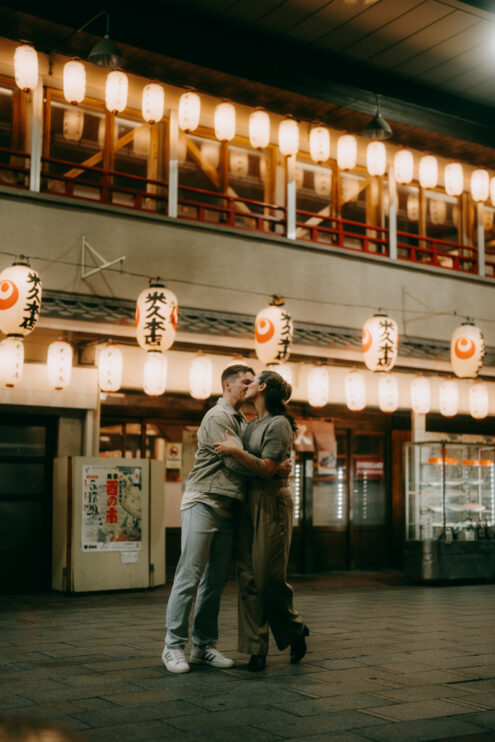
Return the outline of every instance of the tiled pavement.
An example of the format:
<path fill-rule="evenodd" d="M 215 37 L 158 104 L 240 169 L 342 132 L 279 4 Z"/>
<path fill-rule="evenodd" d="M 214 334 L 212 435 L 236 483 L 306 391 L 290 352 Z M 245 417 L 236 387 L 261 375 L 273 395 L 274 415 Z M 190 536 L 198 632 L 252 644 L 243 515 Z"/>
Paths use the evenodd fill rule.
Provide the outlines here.
<path fill-rule="evenodd" d="M 439 587 L 411 586 L 398 579 L 339 576 L 295 582 L 297 606 L 311 628 L 308 655 L 300 665 L 290 666 L 287 653 L 271 649 L 266 672 L 254 674 L 245 671 L 246 658 L 236 653 L 236 587 L 230 584 L 223 599 L 219 648 L 238 661 L 236 668 L 223 671 L 195 666 L 189 675 L 171 676 L 161 664 L 164 607 L 169 588 L 146 592 L 77 596 L 50 595 L 3 597 L 0 618 L 0 708 L 3 714 L 19 719 L 48 720 L 79 732 L 83 740 L 186 740 L 270 742 L 283 739 L 304 742 L 416 742 L 430 740 L 484 742 L 495 741 L 495 588 L 492 584 Z"/>

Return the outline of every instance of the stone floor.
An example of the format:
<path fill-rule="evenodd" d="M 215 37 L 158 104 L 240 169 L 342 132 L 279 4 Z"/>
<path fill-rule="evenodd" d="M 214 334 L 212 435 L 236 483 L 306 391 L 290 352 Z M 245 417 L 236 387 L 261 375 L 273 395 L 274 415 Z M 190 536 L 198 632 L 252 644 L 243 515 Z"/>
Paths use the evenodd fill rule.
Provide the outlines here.
<path fill-rule="evenodd" d="M 237 660 L 235 669 L 223 671 L 198 666 L 185 676 L 169 675 L 161 663 L 164 608 L 169 587 L 147 592 L 69 596 L 54 594 L 2 598 L 0 621 L 0 705 L 4 728 L 7 723 L 44 720 L 78 732 L 74 738 L 85 740 L 222 740 L 266 742 L 286 739 L 302 742 L 416 742 L 430 740 L 484 742 L 495 741 L 495 587 L 491 585 L 428 587 L 409 585 L 397 576 L 336 576 L 294 582 L 297 606 L 311 628 L 308 653 L 301 665 L 290 666 L 287 653 L 271 649 L 267 670 L 253 675 L 245 670 L 246 658 L 236 654 L 236 595 L 233 583 L 227 588 L 222 607 L 220 649 Z M 0 739 L 12 740 L 27 737 L 3 734 L 0 720 Z"/>

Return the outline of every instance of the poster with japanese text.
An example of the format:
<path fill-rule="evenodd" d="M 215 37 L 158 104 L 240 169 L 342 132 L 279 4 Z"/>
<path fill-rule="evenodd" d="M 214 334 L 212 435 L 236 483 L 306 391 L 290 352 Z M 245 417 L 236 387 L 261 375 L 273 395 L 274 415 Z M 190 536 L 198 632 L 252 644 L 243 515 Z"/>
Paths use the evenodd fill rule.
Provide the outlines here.
<path fill-rule="evenodd" d="M 141 548 L 142 520 L 142 468 L 134 466 L 116 466 L 111 468 L 94 465 L 83 465 L 81 545 L 83 551 L 117 551 L 136 550 Z"/>

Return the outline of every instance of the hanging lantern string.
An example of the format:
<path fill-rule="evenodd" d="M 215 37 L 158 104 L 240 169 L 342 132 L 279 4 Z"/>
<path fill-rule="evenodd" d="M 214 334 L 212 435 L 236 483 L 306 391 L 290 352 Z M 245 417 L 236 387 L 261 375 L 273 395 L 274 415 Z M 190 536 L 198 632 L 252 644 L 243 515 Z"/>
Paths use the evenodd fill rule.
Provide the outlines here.
<path fill-rule="evenodd" d="M 283 299 L 314 304 L 371 310 L 376 311 L 376 305 L 352 303 L 306 298 L 285 294 Z M 465 315 L 454 310 L 431 313 L 427 316 L 453 316 L 465 319 L 466 321 L 495 322 L 495 318 L 476 317 L 471 314 Z M 170 277 L 165 281 L 218 290 L 233 291 L 223 286 L 178 278 Z M 104 270 L 112 273 L 150 280 L 156 279 L 156 275 L 109 267 Z M 79 261 L 57 260 L 34 255 L 29 257 L 29 260 L 40 261 L 79 268 L 85 267 Z M 387 311 L 399 314 L 418 315 L 424 315 L 424 310 L 418 310 L 388 307 Z M 251 289 L 235 288 L 236 293 L 260 296 L 265 298 L 271 293 L 266 291 L 258 291 Z M 0 250 L 0 255 L 15 258 L 20 254 Z"/>

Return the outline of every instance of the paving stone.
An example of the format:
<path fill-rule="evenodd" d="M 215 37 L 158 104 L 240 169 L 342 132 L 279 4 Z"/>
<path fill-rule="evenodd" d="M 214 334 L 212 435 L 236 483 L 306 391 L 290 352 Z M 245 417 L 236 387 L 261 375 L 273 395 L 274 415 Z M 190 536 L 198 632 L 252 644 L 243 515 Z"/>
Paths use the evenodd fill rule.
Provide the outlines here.
<path fill-rule="evenodd" d="M 415 721 L 360 729 L 357 733 L 365 739 L 375 742 L 432 742 L 436 740 L 443 742 L 446 738 L 472 734 L 476 735 L 485 731 L 480 727 L 470 723 L 451 718 L 449 719 L 433 719 L 426 721 Z"/>
<path fill-rule="evenodd" d="M 427 719 L 439 717 L 453 716 L 463 712 L 469 713 L 470 707 L 457 700 L 437 699 L 433 700 L 424 700 L 415 702 L 394 704 L 382 707 L 377 707 L 370 709 L 364 712 L 383 719 L 394 721 L 408 721 L 416 719 Z"/>

